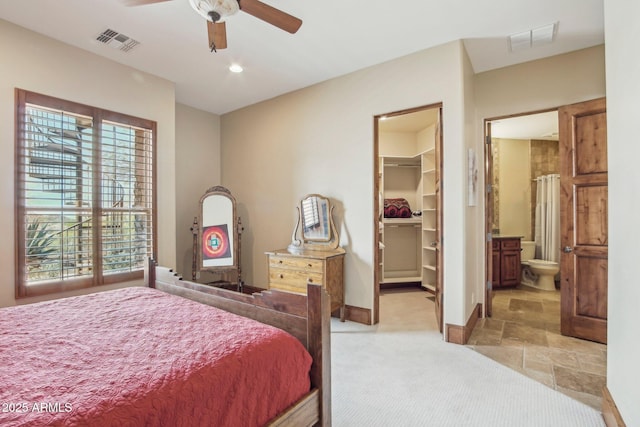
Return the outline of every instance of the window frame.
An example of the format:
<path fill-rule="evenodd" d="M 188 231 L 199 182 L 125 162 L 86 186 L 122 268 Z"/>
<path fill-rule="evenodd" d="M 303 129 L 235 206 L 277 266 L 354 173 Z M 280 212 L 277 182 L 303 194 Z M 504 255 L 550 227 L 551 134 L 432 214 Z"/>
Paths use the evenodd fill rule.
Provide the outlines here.
<path fill-rule="evenodd" d="M 50 294 L 72 290 L 91 288 L 105 285 L 142 279 L 144 274 L 143 268 L 134 271 L 104 274 L 100 261 L 104 230 L 99 232 L 99 238 L 92 242 L 94 266 L 91 276 L 76 277 L 31 284 L 27 283 L 26 242 L 25 216 L 29 213 L 26 204 L 26 162 L 23 158 L 25 146 L 24 140 L 25 128 L 23 122 L 26 112 L 26 105 L 31 104 L 75 114 L 93 117 L 93 146 L 99 145 L 103 120 L 127 126 L 139 127 L 150 131 L 151 159 L 151 246 L 151 253 L 156 255 L 158 238 L 157 211 L 157 122 L 49 96 L 16 88 L 15 93 L 14 154 L 14 174 L 15 240 L 15 299 Z M 91 205 L 92 218 L 99 218 L 103 210 L 99 202 Z M 90 194 L 96 195 L 95 185 Z M 91 227 L 96 227 L 95 222 Z"/>

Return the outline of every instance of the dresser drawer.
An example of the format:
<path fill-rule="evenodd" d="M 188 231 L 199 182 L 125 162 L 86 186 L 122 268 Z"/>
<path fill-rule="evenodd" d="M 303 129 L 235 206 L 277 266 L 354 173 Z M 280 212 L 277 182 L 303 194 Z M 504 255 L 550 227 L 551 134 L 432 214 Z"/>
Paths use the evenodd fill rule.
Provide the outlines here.
<path fill-rule="evenodd" d="M 270 266 L 269 271 L 269 283 L 271 288 L 285 290 L 300 293 L 306 293 L 307 283 L 309 281 L 316 283 L 322 283 L 322 274 L 314 272 L 297 270 Z"/>
<path fill-rule="evenodd" d="M 322 274 L 324 261 L 322 260 L 307 258 L 289 257 L 274 255 L 269 256 L 269 268 L 283 268 L 302 271 L 314 272 Z"/>
<path fill-rule="evenodd" d="M 520 249 L 520 239 L 505 239 L 501 241 L 501 249 L 504 250 L 515 250 Z"/>

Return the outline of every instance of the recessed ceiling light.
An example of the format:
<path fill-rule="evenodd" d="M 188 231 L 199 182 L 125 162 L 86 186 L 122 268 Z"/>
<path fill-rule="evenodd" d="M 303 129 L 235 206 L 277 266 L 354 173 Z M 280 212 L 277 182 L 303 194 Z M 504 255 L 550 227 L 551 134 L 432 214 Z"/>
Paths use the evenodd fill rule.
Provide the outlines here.
<path fill-rule="evenodd" d="M 238 64 L 232 64 L 229 68 L 230 71 L 234 73 L 239 73 L 243 72 L 243 67 Z"/>

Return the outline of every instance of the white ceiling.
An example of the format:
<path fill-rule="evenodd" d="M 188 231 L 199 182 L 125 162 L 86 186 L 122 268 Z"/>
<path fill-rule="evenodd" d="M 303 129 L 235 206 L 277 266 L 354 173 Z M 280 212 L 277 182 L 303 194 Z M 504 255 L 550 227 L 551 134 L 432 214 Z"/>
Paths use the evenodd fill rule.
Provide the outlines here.
<path fill-rule="evenodd" d="M 211 54 L 208 49 L 206 23 L 190 6 L 188 0 L 174 0 L 145 6 L 127 7 L 119 0 L 0 0 L 0 18 L 94 53 L 175 82 L 177 101 L 212 113 L 221 114 L 347 73 L 454 40 L 463 40 L 476 73 L 604 43 L 603 0 L 407 0 L 392 2 L 385 0 L 263 0 L 268 4 L 303 20 L 302 28 L 293 36 L 241 11 L 227 20 L 228 48 Z M 513 53 L 509 52 L 507 35 L 544 26 L 558 22 L 556 40 L 551 44 Z M 109 27 L 140 42 L 139 46 L 126 53 L 97 42 L 95 37 Z M 244 66 L 244 74 L 232 74 L 227 67 L 234 62 Z"/>

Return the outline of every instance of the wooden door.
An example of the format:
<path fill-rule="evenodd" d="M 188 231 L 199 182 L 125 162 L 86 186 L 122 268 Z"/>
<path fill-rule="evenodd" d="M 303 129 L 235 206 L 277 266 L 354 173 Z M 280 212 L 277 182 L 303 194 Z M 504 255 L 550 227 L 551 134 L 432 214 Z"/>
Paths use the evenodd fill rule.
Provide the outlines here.
<path fill-rule="evenodd" d="M 436 212 L 436 230 L 435 234 L 436 240 L 436 272 L 435 295 L 435 313 L 440 333 L 443 333 L 443 283 L 442 246 L 442 220 L 443 216 L 442 207 L 442 141 L 442 108 L 438 108 L 438 120 L 436 124 L 435 135 L 435 165 L 436 169 L 435 174 Z"/>
<path fill-rule="evenodd" d="M 498 240 L 492 239 L 491 243 L 491 252 L 490 256 L 491 260 L 491 276 L 487 276 L 491 278 L 491 292 L 494 287 L 500 287 L 500 274 L 501 270 L 500 259 L 501 255 L 500 250 L 500 241 Z M 492 307 L 490 301 L 488 307 Z M 488 315 L 490 316 L 490 312 Z"/>
<path fill-rule="evenodd" d="M 559 136 L 561 188 L 560 200 L 561 206 L 561 334 L 603 343 L 607 343 L 608 245 L 608 224 L 607 220 L 608 194 L 606 102 L 604 98 L 559 108 Z"/>
<path fill-rule="evenodd" d="M 485 209 L 486 213 L 485 218 L 485 236 L 490 236 L 493 228 L 493 215 L 494 197 L 492 189 L 493 187 L 493 158 L 491 130 L 491 122 L 487 121 L 485 127 L 485 136 L 486 140 L 485 147 Z M 492 289 L 499 281 L 496 268 L 499 268 L 499 250 L 495 251 L 492 239 L 486 237 L 486 251 L 485 262 L 486 266 L 485 289 L 485 316 L 492 317 L 492 298 L 493 296 Z"/>

